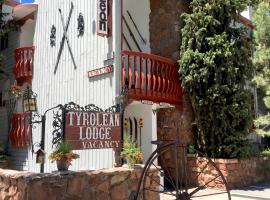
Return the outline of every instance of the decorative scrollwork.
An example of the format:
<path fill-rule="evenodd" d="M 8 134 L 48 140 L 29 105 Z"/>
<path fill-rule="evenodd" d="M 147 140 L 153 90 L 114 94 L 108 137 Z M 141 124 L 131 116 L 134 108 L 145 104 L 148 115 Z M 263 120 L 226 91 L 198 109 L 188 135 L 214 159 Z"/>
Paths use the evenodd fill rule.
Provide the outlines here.
<path fill-rule="evenodd" d="M 29 121 L 30 119 L 30 123 L 33 129 L 37 128 L 36 127 L 36 124 L 40 124 L 41 122 L 41 118 L 42 116 L 37 112 L 32 112 Z"/>
<path fill-rule="evenodd" d="M 84 24 L 84 18 L 82 14 L 83 13 L 79 13 L 78 20 L 77 18 L 78 24 L 78 28 L 77 26 L 78 32 L 78 37 L 79 37 L 84 35 L 84 31 L 85 25 L 84 26 L 85 22 Z"/>
<path fill-rule="evenodd" d="M 63 116 L 62 118 L 63 112 L 58 110 L 58 111 L 55 112 L 54 110 L 53 115 L 53 119 L 54 119 L 52 124 L 53 128 L 54 129 L 52 134 L 53 136 L 52 144 L 53 146 L 59 144 L 63 139 Z"/>
<path fill-rule="evenodd" d="M 70 103 L 65 104 L 63 107 L 65 111 L 84 111 L 84 108 L 73 102 L 68 102 Z"/>
<path fill-rule="evenodd" d="M 86 105 L 84 108 L 84 111 L 92 112 L 90 111 L 97 112 L 104 112 L 103 109 L 102 109 L 97 106 L 93 104 L 88 104 L 90 105 Z"/>
<path fill-rule="evenodd" d="M 119 104 L 112 106 L 109 108 L 104 111 L 106 112 L 113 113 L 120 112 L 120 104 Z"/>
<path fill-rule="evenodd" d="M 51 30 L 50 39 L 50 43 L 51 47 L 54 47 L 56 44 L 56 27 L 53 25 L 52 24 Z"/>

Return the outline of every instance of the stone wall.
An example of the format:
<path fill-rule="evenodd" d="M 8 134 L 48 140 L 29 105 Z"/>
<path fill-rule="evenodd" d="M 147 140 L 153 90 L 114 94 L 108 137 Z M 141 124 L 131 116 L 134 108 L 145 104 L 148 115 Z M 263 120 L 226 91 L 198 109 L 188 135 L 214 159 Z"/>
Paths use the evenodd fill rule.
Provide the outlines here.
<path fill-rule="evenodd" d="M 194 121 L 194 117 L 192 107 L 188 95 L 184 93 L 183 98 L 183 106 L 182 110 L 178 110 L 174 108 L 167 108 L 159 109 L 157 113 L 157 138 L 160 140 L 175 140 L 179 139 L 180 143 L 186 145 L 194 143 L 194 135 L 192 129 L 192 122 Z M 175 178 L 175 157 L 173 149 L 172 150 L 167 151 L 162 154 L 162 158 L 159 159 L 159 164 L 163 169 L 167 177 L 169 173 Z M 183 148 L 179 146 L 178 151 L 178 160 L 183 161 Z"/>
<path fill-rule="evenodd" d="M 192 107 L 189 98 L 188 94 L 184 94 L 183 97 L 183 108 L 182 110 L 178 110 L 174 108 L 167 108 L 159 109 L 157 113 L 157 136 L 159 140 L 174 140 L 179 139 L 182 144 L 189 144 L 194 143 L 194 136 L 191 125 L 194 120 L 194 117 Z"/>
<path fill-rule="evenodd" d="M 254 158 L 252 159 L 243 160 L 233 159 L 211 159 L 217 166 L 220 170 L 224 176 L 228 184 L 229 189 L 233 189 L 238 188 L 254 183 L 267 180 L 270 180 L 270 158 Z M 210 164 L 208 162 L 205 158 L 199 157 L 188 157 L 188 166 L 190 178 L 192 185 L 204 184 L 212 180 L 217 176 L 217 170 Z M 220 177 L 206 185 L 209 187 L 219 189 L 224 189 L 224 185 Z"/>
<path fill-rule="evenodd" d="M 79 200 L 128 200 L 137 189 L 138 182 L 142 171 L 142 166 L 136 166 L 135 169 L 121 168 L 117 168 L 94 171 L 86 171 L 74 172 L 70 171 L 66 172 L 58 172 L 47 174 L 40 174 L 0 169 L 0 200 Z M 153 170 L 148 174 L 156 180 L 154 181 L 147 181 L 146 183 L 148 188 L 156 189 L 158 184 L 155 181 L 159 180 L 158 172 Z M 156 193 L 148 192 L 147 200 L 152 200 L 159 199 Z"/>
<path fill-rule="evenodd" d="M 177 60 L 179 57 L 179 52 L 181 41 L 181 33 L 180 31 L 183 26 L 183 22 L 180 16 L 182 13 L 188 11 L 189 4 L 189 0 L 166 0 L 168 1 L 160 0 L 150 0 L 150 7 L 151 11 L 150 16 L 150 35 L 151 53 L 163 56 Z"/>
<path fill-rule="evenodd" d="M 184 12 L 188 12 L 189 8 L 189 0 L 170 0 L 166 1 L 162 0 L 150 0 L 150 7 L 151 11 L 150 16 L 150 35 L 151 53 L 159 55 L 170 58 L 174 60 L 178 60 L 180 55 L 181 35 L 181 29 L 183 26 L 183 21 L 180 15 Z M 193 136 L 191 124 L 194 120 L 192 108 L 189 98 L 189 94 L 183 94 L 183 110 L 180 111 L 175 109 L 160 109 L 157 113 L 157 131 L 158 139 L 169 140 L 174 140 L 178 137 L 181 138 L 181 142 L 186 144 L 193 143 Z"/>

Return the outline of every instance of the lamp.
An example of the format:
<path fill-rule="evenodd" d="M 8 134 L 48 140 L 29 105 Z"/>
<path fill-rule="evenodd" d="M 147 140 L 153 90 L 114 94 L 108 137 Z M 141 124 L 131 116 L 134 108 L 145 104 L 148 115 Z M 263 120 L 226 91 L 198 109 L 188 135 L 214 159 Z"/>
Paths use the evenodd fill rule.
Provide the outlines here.
<path fill-rule="evenodd" d="M 37 105 L 36 100 L 37 94 L 33 92 L 29 86 L 28 85 L 24 92 L 23 97 L 23 108 L 24 112 L 36 112 L 37 110 Z"/>

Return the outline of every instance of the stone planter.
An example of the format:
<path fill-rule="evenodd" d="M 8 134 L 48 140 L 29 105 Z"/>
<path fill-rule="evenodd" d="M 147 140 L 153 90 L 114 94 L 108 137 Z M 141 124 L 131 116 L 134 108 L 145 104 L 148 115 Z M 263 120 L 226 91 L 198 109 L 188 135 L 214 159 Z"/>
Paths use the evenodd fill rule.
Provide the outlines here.
<path fill-rule="evenodd" d="M 264 158 L 258 157 L 260 158 L 253 158 L 240 160 L 236 159 L 211 159 L 216 165 L 224 176 L 230 189 L 234 189 L 248 185 L 258 182 L 270 180 L 270 174 L 269 170 L 270 164 L 269 158 Z M 201 183 L 205 183 L 209 176 L 215 176 L 216 171 L 208 162 L 206 158 L 200 157 L 196 157 L 188 156 L 188 173 L 191 178 L 193 184 L 197 185 Z M 213 181 L 212 187 L 218 189 L 220 188 L 218 180 Z M 199 174 L 200 172 L 200 176 L 196 176 Z"/>
<path fill-rule="evenodd" d="M 60 161 L 56 161 L 57 165 L 58 172 L 59 171 L 68 171 L 69 165 L 66 161 L 58 160 Z"/>

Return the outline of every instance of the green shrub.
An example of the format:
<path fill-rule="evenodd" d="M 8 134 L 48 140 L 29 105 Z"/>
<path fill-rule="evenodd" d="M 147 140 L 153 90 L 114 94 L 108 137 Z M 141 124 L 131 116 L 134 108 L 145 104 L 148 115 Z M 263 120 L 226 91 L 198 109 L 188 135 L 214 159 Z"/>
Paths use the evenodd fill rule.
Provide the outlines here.
<path fill-rule="evenodd" d="M 266 157 L 270 157 L 270 148 L 267 149 L 261 152 L 261 156 Z"/>

